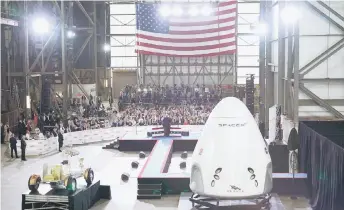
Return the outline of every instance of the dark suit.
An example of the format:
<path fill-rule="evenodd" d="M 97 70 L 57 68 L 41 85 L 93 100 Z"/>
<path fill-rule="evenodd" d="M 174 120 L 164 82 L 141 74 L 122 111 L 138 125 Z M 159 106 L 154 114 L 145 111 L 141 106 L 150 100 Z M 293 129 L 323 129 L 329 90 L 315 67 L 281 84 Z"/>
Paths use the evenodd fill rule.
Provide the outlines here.
<path fill-rule="evenodd" d="M 24 139 L 22 137 L 21 142 L 21 158 L 22 160 L 26 160 L 25 153 L 26 147 L 26 143 Z"/>
<path fill-rule="evenodd" d="M 18 140 L 14 137 L 11 137 L 10 140 L 11 154 L 12 159 L 13 157 L 13 151 L 15 152 L 16 158 L 18 158 L 17 149 L 17 145 L 16 147 L 17 141 Z"/>
<path fill-rule="evenodd" d="M 60 131 L 58 134 L 59 151 L 61 151 L 62 145 L 63 147 L 63 142 L 64 138 L 63 140 L 63 135 Z"/>
<path fill-rule="evenodd" d="M 170 135 L 170 131 L 172 120 L 171 118 L 167 117 L 165 117 L 162 122 L 162 123 L 164 130 L 164 136 L 168 136 Z"/>

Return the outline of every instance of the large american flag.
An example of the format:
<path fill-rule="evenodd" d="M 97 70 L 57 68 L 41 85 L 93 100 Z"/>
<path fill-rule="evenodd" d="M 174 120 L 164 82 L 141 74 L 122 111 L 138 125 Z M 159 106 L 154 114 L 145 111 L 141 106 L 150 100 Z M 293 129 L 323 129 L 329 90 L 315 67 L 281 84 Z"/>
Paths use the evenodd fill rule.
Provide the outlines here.
<path fill-rule="evenodd" d="M 234 54 L 236 51 L 236 28 L 237 0 L 226 0 L 225 2 L 215 3 L 209 3 L 209 15 L 202 15 L 201 11 L 199 15 L 192 17 L 186 14 L 178 17 L 173 16 L 173 11 L 169 17 L 163 17 L 160 7 L 164 6 L 164 4 L 152 3 L 136 3 L 136 24 L 137 30 L 136 39 L 136 52 L 142 54 L 169 56 L 180 56 L 197 57 L 212 56 Z M 205 4 L 179 4 L 185 13 L 190 10 L 190 7 L 196 7 L 201 8 Z"/>

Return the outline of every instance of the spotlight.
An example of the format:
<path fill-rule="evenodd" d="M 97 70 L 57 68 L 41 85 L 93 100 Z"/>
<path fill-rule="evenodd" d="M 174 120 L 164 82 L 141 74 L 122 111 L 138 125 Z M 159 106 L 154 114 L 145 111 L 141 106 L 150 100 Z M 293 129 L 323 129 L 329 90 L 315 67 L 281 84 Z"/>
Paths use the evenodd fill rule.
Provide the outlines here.
<path fill-rule="evenodd" d="M 182 8 L 178 6 L 174 6 L 172 10 L 174 12 L 172 12 L 174 16 L 180 16 L 184 13 L 183 12 Z"/>
<path fill-rule="evenodd" d="M 108 44 L 104 44 L 103 49 L 105 52 L 111 51 L 110 50 L 110 45 Z"/>
<path fill-rule="evenodd" d="M 67 32 L 67 37 L 70 38 L 74 38 L 75 36 L 75 32 L 70 30 Z"/>
<path fill-rule="evenodd" d="M 171 15 L 171 11 L 168 5 L 163 5 L 159 8 L 159 12 L 162 17 L 167 17 Z"/>
<path fill-rule="evenodd" d="M 206 16 L 210 16 L 212 13 L 212 8 L 208 5 L 207 5 L 203 6 L 203 8 L 201 10 L 203 15 Z"/>
<path fill-rule="evenodd" d="M 191 7 L 188 12 L 190 16 L 197 16 L 199 12 L 198 8 L 194 6 L 195 7 Z"/>
<path fill-rule="evenodd" d="M 286 24 L 293 24 L 297 22 L 300 19 L 301 15 L 300 11 L 295 7 L 291 6 L 286 6 L 281 12 L 281 17 L 282 21 Z"/>
<path fill-rule="evenodd" d="M 44 18 L 37 18 L 35 19 L 34 19 L 32 23 L 32 27 L 35 33 L 37 33 L 39 35 L 45 34 L 49 32 L 50 30 L 50 25 L 48 21 Z"/>

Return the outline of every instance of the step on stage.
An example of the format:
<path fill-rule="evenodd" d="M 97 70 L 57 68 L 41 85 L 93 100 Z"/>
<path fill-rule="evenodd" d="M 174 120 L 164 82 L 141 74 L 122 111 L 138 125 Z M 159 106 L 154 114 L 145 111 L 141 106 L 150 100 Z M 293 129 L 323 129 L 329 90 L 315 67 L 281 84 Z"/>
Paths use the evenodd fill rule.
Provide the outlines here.
<path fill-rule="evenodd" d="M 91 207 L 98 201 L 101 199 L 111 199 L 111 193 L 110 186 L 100 185 L 100 181 L 95 180 L 92 185 L 88 186 L 84 185 L 78 185 L 77 190 L 73 193 L 71 193 L 66 190 L 55 190 L 50 187 L 50 184 L 41 184 L 37 192 L 28 191 L 22 194 L 22 210 L 34 209 L 37 210 L 57 209 L 62 210 L 87 210 Z M 78 178 L 77 182 L 80 180 L 80 183 L 85 183 L 80 179 L 84 178 Z"/>
<path fill-rule="evenodd" d="M 196 145 L 199 134 L 191 132 L 189 137 L 157 137 L 155 138 L 142 135 L 133 135 L 135 134 L 126 135 L 118 141 L 120 151 L 151 151 L 147 159 L 138 176 L 138 190 L 137 199 L 159 199 L 164 195 L 178 195 L 182 192 L 190 192 L 189 185 L 190 169 L 182 170 L 178 172 L 169 170 L 173 153 L 175 153 L 187 151 L 190 157 Z M 279 168 L 273 169 L 273 186 L 272 193 L 275 193 L 279 195 L 307 197 L 306 181 L 307 175 L 302 172 L 294 175 L 288 172 L 288 167 L 284 167 L 284 170 L 275 170 Z M 280 166 L 280 158 L 283 159 L 288 158 L 288 156 L 281 157 L 277 156 L 272 156 L 272 162 Z M 272 148 L 270 147 L 270 153 Z"/>

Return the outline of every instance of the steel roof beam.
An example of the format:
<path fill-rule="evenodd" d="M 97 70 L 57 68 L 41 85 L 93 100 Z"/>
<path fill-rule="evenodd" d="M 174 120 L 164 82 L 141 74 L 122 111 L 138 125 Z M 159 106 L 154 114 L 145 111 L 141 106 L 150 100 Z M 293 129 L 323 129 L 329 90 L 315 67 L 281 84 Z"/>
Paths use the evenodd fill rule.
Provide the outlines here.
<path fill-rule="evenodd" d="M 89 15 L 83 6 L 80 1 L 76 0 L 75 1 L 76 3 L 85 16 L 91 24 L 93 27 L 95 23 L 94 22 Z"/>
<path fill-rule="evenodd" d="M 321 64 L 330 57 L 336 53 L 344 47 L 344 43 L 342 43 L 338 46 L 339 45 L 334 46 L 335 48 L 334 50 L 330 52 L 331 51 L 327 50 L 320 55 L 321 58 L 323 55 L 327 55 L 325 56 L 321 59 L 319 60 L 313 65 L 308 69 L 303 72 L 300 73 L 301 78 L 302 78 L 311 71 L 315 68 Z"/>
<path fill-rule="evenodd" d="M 337 110 L 335 109 L 330 105 L 326 102 L 320 98 L 307 88 L 301 83 L 299 87 L 302 92 L 304 93 L 316 103 L 320 106 L 321 106 L 338 118 L 340 119 L 344 119 L 344 115 Z"/>
<path fill-rule="evenodd" d="M 324 13 L 311 3 L 308 1 L 310 0 L 304 2 L 311 8 L 318 13 L 324 18 L 330 22 L 338 28 L 343 31 L 344 31 L 344 27 L 342 26 L 334 20 L 329 16 Z"/>
<path fill-rule="evenodd" d="M 317 3 L 318 3 L 329 11 L 333 14 L 338 18 L 343 21 L 344 21 L 344 17 L 341 15 L 336 11 L 329 6 L 325 3 L 322 1 L 317 1 Z"/>

